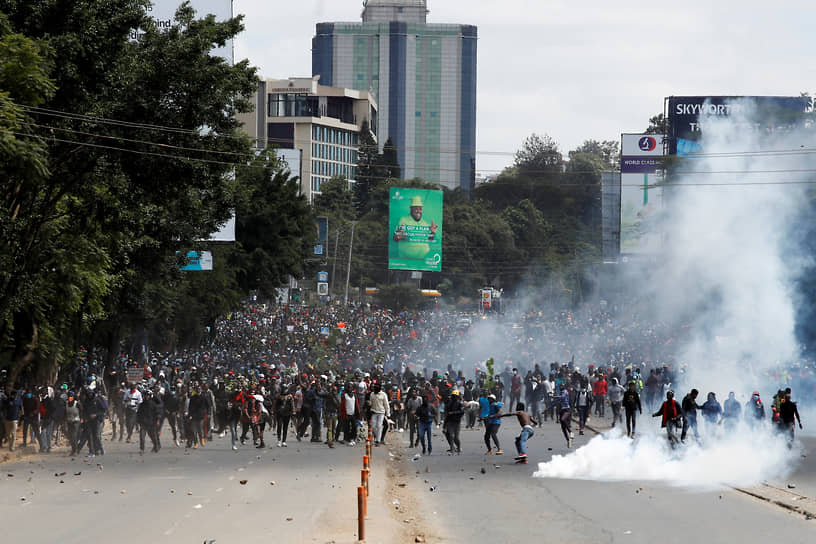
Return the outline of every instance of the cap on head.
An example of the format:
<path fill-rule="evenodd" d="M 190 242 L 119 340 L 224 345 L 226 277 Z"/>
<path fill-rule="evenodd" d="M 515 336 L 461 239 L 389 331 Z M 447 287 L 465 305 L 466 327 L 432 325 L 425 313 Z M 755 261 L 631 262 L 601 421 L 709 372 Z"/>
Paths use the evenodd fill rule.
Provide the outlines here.
<path fill-rule="evenodd" d="M 410 207 L 423 207 L 423 204 L 420 196 L 414 196 L 411 198 L 411 202 Z"/>

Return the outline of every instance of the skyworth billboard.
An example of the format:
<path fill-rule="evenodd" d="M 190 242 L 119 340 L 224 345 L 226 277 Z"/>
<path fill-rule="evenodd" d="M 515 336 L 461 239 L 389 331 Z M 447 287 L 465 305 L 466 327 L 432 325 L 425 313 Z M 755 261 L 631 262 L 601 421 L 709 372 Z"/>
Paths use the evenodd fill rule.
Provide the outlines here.
<path fill-rule="evenodd" d="M 776 130 L 783 129 L 801 120 L 803 112 L 808 110 L 810 103 L 808 98 L 800 97 L 765 96 L 673 96 L 665 99 L 666 116 L 668 123 L 668 154 L 682 156 L 691 153 L 701 151 L 699 141 L 702 134 L 700 123 L 701 115 L 730 116 L 740 112 L 747 107 L 756 107 L 751 116 L 751 122 L 746 124 L 745 130 Z"/>

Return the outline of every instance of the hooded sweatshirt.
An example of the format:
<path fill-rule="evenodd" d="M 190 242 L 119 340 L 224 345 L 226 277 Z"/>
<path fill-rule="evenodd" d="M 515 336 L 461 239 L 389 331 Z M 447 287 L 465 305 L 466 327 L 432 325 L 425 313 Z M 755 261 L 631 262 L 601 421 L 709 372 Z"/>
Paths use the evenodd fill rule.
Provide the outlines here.
<path fill-rule="evenodd" d="M 610 402 L 622 402 L 623 396 L 625 391 L 624 387 L 619 384 L 617 378 L 612 378 L 612 384 L 609 388 L 608 393 L 608 397 Z"/>

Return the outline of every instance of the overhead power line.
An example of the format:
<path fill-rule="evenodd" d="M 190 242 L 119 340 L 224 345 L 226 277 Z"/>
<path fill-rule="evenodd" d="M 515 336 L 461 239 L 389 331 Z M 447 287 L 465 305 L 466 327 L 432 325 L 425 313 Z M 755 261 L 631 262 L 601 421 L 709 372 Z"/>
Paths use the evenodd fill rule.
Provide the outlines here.
<path fill-rule="evenodd" d="M 113 151 L 159 157 L 169 159 L 244 168 L 264 168 L 264 165 L 258 165 L 184 156 L 113 146 L 81 141 L 0 129 L 0 133 L 8 134 L 20 137 L 28 137 L 44 141 L 51 141 Z M 688 182 L 659 185 L 654 184 L 646 187 L 653 188 L 661 186 L 670 188 L 704 186 L 717 187 L 740 186 L 793 185 L 805 185 L 816 184 L 816 179 L 794 180 L 774 180 L 735 181 L 723 182 Z M 749 171 L 722 171 L 713 173 L 730 174 L 777 173 L 781 174 L 798 173 L 809 173 L 816 172 L 816 170 L 774 170 L 761 172 Z M 598 186 L 584 183 L 558 183 L 554 187 L 570 187 L 589 188 Z M 620 187 L 631 187 L 644 188 L 643 184 L 639 183 L 621 184 Z M 199 152 L 209 152 L 210 150 L 200 149 Z M 705 174 L 705 172 L 693 172 L 697 174 Z M 559 174 L 569 174 L 563 172 Z"/>
<path fill-rule="evenodd" d="M 198 128 L 191 129 L 161 125 L 132 122 L 60 111 L 51 109 L 19 105 L 24 110 L 30 113 L 74 120 L 79 120 L 103 124 L 109 124 L 129 128 L 160 131 L 193 135 L 199 135 Z M 776 149 L 730 152 L 692 153 L 685 157 L 692 159 L 715 157 L 727 158 L 751 156 L 779 156 L 806 155 L 816 153 L 816 147 L 807 147 L 803 145 L 799 148 L 785 149 Z M 506 156 L 515 156 L 518 151 L 474 150 L 467 150 L 439 148 L 424 148 L 404 146 L 394 146 L 394 149 L 424 153 Z M 216 134 L 214 138 L 242 140 L 247 139 L 255 142 L 304 144 L 309 143 L 315 143 L 333 145 L 340 145 L 322 141 L 281 138 L 259 138 L 248 135 L 242 136 Z M 502 171 L 500 170 L 481 170 L 485 171 Z M 551 173 L 560 173 L 556 171 Z"/>

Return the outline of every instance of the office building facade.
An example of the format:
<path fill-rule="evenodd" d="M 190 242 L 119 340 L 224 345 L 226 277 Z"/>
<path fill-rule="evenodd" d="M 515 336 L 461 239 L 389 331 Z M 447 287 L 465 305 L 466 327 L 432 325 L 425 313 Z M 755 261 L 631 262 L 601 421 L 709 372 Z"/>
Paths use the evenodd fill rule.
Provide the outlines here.
<path fill-rule="evenodd" d="M 238 115 L 246 132 L 255 139 L 258 148 L 275 146 L 282 149 L 298 149 L 302 151 L 301 176 L 301 191 L 311 202 L 323 183 L 336 176 L 344 176 L 352 187 L 355 182 L 357 158 L 361 130 L 365 121 L 371 128 L 372 134 L 376 135 L 378 119 L 377 104 L 371 93 L 349 89 L 325 86 L 318 83 L 319 77 L 309 78 L 292 78 L 280 80 L 273 79 L 261 81 L 254 99 L 256 110 L 252 113 Z"/>
<path fill-rule="evenodd" d="M 430 24 L 426 22 L 427 8 L 425 0 L 367 0 L 360 23 L 318 23 L 313 41 L 312 72 L 321 77 L 321 83 L 371 92 L 379 103 L 380 116 L 378 138 L 381 147 L 390 136 L 396 148 L 404 179 L 416 177 L 451 188 L 472 189 L 475 180 L 476 72 L 477 30 L 475 26 L 454 24 Z"/>

